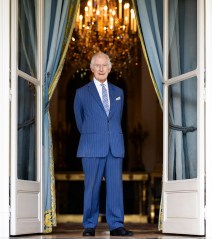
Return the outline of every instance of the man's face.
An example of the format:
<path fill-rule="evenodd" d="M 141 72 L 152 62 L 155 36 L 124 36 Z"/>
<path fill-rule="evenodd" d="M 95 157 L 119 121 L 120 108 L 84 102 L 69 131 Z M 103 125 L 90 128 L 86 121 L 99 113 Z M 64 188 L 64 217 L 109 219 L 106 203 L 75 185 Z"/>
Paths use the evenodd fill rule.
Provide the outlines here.
<path fill-rule="evenodd" d="M 106 80 L 109 73 L 111 69 L 109 65 L 108 66 L 108 62 L 107 57 L 106 57 L 103 55 L 99 55 L 94 58 L 94 61 L 92 65 L 91 66 L 91 70 L 94 74 L 95 78 L 102 83 Z"/>

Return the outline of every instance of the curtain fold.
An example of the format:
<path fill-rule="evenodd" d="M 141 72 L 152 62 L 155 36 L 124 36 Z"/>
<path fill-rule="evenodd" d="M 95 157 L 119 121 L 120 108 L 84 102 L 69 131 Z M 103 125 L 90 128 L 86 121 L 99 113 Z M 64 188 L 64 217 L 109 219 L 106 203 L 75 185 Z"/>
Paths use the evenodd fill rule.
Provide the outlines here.
<path fill-rule="evenodd" d="M 137 20 L 138 30 L 141 42 L 143 53 L 147 63 L 152 81 L 161 106 L 162 108 L 163 91 L 162 81 L 163 59 L 163 51 L 162 47 L 163 41 L 163 0 L 133 0 L 133 3 L 135 11 L 136 18 Z"/>
<path fill-rule="evenodd" d="M 75 22 L 76 15 L 79 4 L 79 0 L 62 0 L 58 1 L 52 0 L 45 0 L 45 21 L 45 25 L 44 54 L 44 70 L 45 68 L 44 77 L 44 115 L 43 149 L 44 155 L 44 211 L 44 229 L 46 233 L 50 232 L 52 231 L 52 227 L 56 225 L 56 212 L 55 189 L 54 164 L 53 155 L 51 129 L 51 123 L 49 111 L 49 102 L 56 86 L 58 81 L 61 74 L 72 33 Z"/>

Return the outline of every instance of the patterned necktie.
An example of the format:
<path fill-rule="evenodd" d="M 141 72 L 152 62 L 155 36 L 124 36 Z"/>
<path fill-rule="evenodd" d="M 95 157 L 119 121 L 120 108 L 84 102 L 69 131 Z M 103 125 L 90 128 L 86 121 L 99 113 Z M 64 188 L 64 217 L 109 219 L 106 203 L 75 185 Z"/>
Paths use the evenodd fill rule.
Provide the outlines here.
<path fill-rule="evenodd" d="M 101 84 L 102 88 L 102 101 L 105 111 L 108 117 L 109 114 L 109 111 L 110 107 L 109 106 L 109 102 L 107 90 L 104 84 L 103 83 Z"/>

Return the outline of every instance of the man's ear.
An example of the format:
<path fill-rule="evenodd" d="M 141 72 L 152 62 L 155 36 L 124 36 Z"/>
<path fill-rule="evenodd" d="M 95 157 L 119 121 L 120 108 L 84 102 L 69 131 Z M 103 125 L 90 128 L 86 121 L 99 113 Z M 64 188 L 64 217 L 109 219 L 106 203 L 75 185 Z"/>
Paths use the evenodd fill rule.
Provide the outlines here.
<path fill-rule="evenodd" d="M 90 68 L 93 73 L 94 71 L 94 70 L 91 64 L 90 67 Z"/>

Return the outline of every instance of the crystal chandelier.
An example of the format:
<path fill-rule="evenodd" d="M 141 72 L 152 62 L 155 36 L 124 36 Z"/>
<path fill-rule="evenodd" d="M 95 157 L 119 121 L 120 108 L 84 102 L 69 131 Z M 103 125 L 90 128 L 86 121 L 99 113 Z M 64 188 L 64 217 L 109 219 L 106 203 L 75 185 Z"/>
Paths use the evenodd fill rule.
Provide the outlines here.
<path fill-rule="evenodd" d="M 77 14 L 75 26 L 67 57 L 67 61 L 72 68 L 83 71 L 89 69 L 90 61 L 93 54 L 99 51 L 107 53 L 110 57 L 113 67 L 112 69 L 116 71 L 120 77 L 127 76 L 133 68 L 130 66 L 138 66 L 141 55 L 140 48 L 140 41 L 137 32 L 137 25 L 135 17 L 135 14 L 130 1 L 122 2 L 122 0 L 89 0 L 86 2 L 81 1 L 79 9 Z"/>

